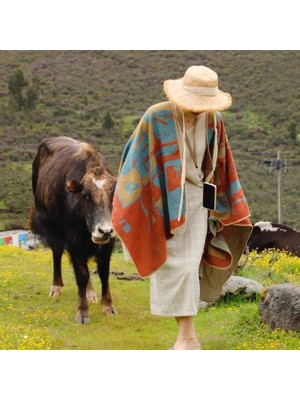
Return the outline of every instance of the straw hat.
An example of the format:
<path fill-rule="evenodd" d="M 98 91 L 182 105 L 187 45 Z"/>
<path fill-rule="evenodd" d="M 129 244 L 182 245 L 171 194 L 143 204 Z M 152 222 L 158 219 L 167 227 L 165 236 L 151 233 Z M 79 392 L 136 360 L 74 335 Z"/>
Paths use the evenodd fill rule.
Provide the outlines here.
<path fill-rule="evenodd" d="M 227 109 L 232 103 L 231 97 L 229 93 L 225 93 L 218 89 L 218 75 L 212 70 L 204 66 L 190 66 L 184 74 L 184 77 L 176 80 L 166 80 L 164 83 L 164 90 L 167 98 L 181 108 L 187 110 L 195 112 L 210 111 L 219 111 Z"/>

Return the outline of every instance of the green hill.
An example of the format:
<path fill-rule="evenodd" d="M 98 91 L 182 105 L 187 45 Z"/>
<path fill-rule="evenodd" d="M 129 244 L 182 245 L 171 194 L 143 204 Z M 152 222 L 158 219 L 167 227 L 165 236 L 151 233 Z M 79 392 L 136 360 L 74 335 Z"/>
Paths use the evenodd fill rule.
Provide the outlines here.
<path fill-rule="evenodd" d="M 253 222 L 261 219 L 277 221 L 277 169 L 268 168 L 267 162 L 273 160 L 274 167 L 278 149 L 282 159 L 281 167 L 282 221 L 300 230 L 300 204 L 297 183 L 300 176 L 300 150 L 299 73 L 300 51 L 179 51 L 0 51 L 0 229 L 27 226 L 29 209 L 32 201 L 31 186 L 31 164 L 39 142 L 49 136 L 65 135 L 88 141 L 106 156 L 111 168 L 117 173 L 120 157 L 125 144 L 140 117 L 151 104 L 166 100 L 161 87 L 165 79 L 180 78 L 190 65 L 203 64 L 215 70 L 219 75 L 221 89 L 232 93 L 233 105 L 229 110 L 223 113 L 228 134 L 242 184 L 250 205 Z M 22 70 L 28 85 L 23 88 L 23 97 L 29 99 L 28 88 L 32 89 L 39 95 L 34 104 L 26 103 L 21 110 L 17 109 L 9 92 L 9 81 L 18 67 Z M 105 124 L 108 112 L 113 124 Z"/>

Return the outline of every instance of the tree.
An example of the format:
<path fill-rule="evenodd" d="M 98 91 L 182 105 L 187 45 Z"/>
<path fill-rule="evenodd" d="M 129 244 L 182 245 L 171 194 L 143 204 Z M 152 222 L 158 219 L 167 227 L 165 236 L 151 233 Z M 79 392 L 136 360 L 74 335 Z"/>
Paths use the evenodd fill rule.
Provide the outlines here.
<path fill-rule="evenodd" d="M 24 103 L 24 98 L 22 92 L 23 88 L 29 85 L 24 76 L 24 75 L 23 71 L 21 69 L 17 69 L 13 74 L 9 80 L 8 85 L 9 93 L 12 97 L 18 109 L 18 110 L 22 110 L 24 107 L 25 101 Z"/>
<path fill-rule="evenodd" d="M 33 77 L 31 84 L 25 79 L 23 71 L 19 67 L 13 74 L 9 80 L 8 85 L 9 93 L 11 96 L 14 107 L 18 110 L 27 109 L 34 109 L 38 98 L 39 80 L 37 77 Z M 24 96 L 25 87 L 29 87 L 26 92 Z"/>
<path fill-rule="evenodd" d="M 288 126 L 288 130 L 290 137 L 294 140 L 296 140 L 297 136 L 297 126 L 295 122 L 290 122 L 290 124 Z"/>
<path fill-rule="evenodd" d="M 114 122 L 110 114 L 110 112 L 107 112 L 105 116 L 103 121 L 102 126 L 105 129 L 109 129 L 113 128 L 114 124 Z"/>
<path fill-rule="evenodd" d="M 36 104 L 36 102 L 38 98 L 38 93 L 36 89 L 32 86 L 30 86 L 26 92 L 26 102 L 25 104 L 27 109 L 34 109 Z"/>

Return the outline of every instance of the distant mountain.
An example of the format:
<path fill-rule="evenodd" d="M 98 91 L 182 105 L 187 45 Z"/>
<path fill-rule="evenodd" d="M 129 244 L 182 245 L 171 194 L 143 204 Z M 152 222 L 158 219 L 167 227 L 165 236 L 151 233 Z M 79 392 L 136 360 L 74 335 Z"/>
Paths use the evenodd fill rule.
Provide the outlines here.
<path fill-rule="evenodd" d="M 281 175 L 282 221 L 296 228 L 300 228 L 300 191 L 297 184 L 300 176 L 300 142 L 299 81 L 300 51 L 189 51 L 0 51 L 0 229 L 9 228 L 27 227 L 29 209 L 32 201 L 31 188 L 31 164 L 39 142 L 49 136 L 65 135 L 88 141 L 106 156 L 111 168 L 117 173 L 120 157 L 126 142 L 143 113 L 152 104 L 166 99 L 162 87 L 164 80 L 180 78 L 190 65 L 205 65 L 215 70 L 219 76 L 220 89 L 232 93 L 233 106 L 223 114 L 229 138 L 241 181 L 250 205 L 253 222 L 260 220 L 277 221 L 278 171 Z M 28 92 L 30 87 L 39 97 L 31 103 L 27 102 L 21 110 L 17 110 L 8 86 L 9 81 L 17 69 L 21 69 L 28 84 L 22 91 L 24 99 L 30 99 Z M 281 162 L 276 163 L 279 150 Z M 112 123 L 107 125 L 107 113 Z"/>

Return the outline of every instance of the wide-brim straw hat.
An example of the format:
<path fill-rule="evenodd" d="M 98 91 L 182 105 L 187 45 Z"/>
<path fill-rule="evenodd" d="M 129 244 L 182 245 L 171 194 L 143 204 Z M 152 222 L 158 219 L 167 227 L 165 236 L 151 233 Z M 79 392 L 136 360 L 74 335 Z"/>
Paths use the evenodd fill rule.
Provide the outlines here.
<path fill-rule="evenodd" d="M 174 80 L 166 80 L 164 83 L 164 90 L 168 99 L 182 109 L 194 112 L 215 111 L 219 111 L 224 110 L 230 107 L 233 102 L 229 93 L 222 92 L 218 87 L 218 76 L 216 72 L 204 66 L 190 66 L 187 70 L 182 78 Z"/>

